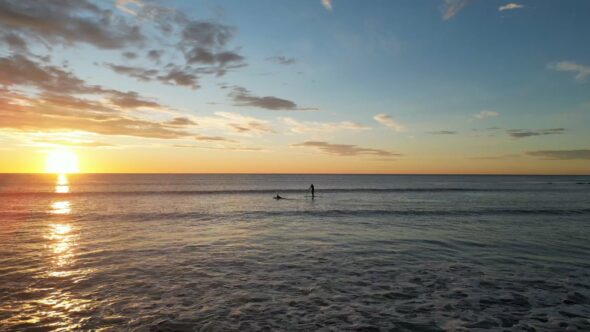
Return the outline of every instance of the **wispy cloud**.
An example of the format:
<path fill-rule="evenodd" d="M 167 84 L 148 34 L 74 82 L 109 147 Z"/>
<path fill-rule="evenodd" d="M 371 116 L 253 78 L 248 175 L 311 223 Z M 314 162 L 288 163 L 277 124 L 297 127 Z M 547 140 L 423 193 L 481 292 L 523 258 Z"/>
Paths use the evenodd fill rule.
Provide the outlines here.
<path fill-rule="evenodd" d="M 590 160 L 590 149 L 579 149 L 577 150 L 551 150 L 531 151 L 527 152 L 527 155 L 540 158 L 552 160 Z"/>
<path fill-rule="evenodd" d="M 232 140 L 219 136 L 209 136 L 197 134 L 194 138 L 198 141 L 218 142 L 223 142 L 232 143 L 236 141 Z"/>
<path fill-rule="evenodd" d="M 571 72 L 575 73 L 575 79 L 581 82 L 586 80 L 590 75 L 590 66 L 586 65 L 579 64 L 571 61 L 559 61 L 561 62 L 550 63 L 547 67 L 548 69 L 558 71 L 567 72 Z"/>
<path fill-rule="evenodd" d="M 253 147 L 231 146 L 199 146 L 183 144 L 176 144 L 178 145 L 173 145 L 173 147 L 178 148 L 190 148 L 210 150 L 226 150 L 231 151 L 252 152 L 267 152 L 269 151 L 262 148 Z"/>
<path fill-rule="evenodd" d="M 137 16 L 137 8 L 140 8 L 144 6 L 144 5 L 141 1 L 137 0 L 116 0 L 115 3 L 115 7 L 123 12 L 133 16 Z"/>
<path fill-rule="evenodd" d="M 252 134 L 259 135 L 267 133 L 274 133 L 274 130 L 269 126 L 269 122 L 264 120 L 259 119 L 252 117 L 242 115 L 237 113 L 225 112 L 216 112 L 215 115 L 232 131 L 239 134 L 243 134 L 248 135 Z"/>
<path fill-rule="evenodd" d="M 89 148 L 110 147 L 116 146 L 112 144 L 96 141 L 71 140 L 59 139 L 35 139 L 34 142 L 36 143 L 40 143 L 44 145 L 58 146 L 81 147 Z"/>
<path fill-rule="evenodd" d="M 178 126 L 180 127 L 185 126 L 189 126 L 196 125 L 196 123 L 188 118 L 186 117 L 175 117 L 175 118 L 169 121 L 165 122 L 166 125 L 174 126 Z"/>
<path fill-rule="evenodd" d="M 330 11 L 334 10 L 333 9 L 332 2 L 332 0 L 321 0 L 321 4 L 325 7 L 324 8 Z"/>
<path fill-rule="evenodd" d="M 498 11 L 502 11 L 519 9 L 524 8 L 524 5 L 516 3 L 509 3 L 504 5 L 503 5 L 498 8 Z"/>
<path fill-rule="evenodd" d="M 441 131 L 435 131 L 427 132 L 428 134 L 435 135 L 454 135 L 458 133 L 455 131 L 451 131 L 443 130 Z"/>
<path fill-rule="evenodd" d="M 267 60 L 271 61 L 278 64 L 285 65 L 289 65 L 297 63 L 295 62 L 297 61 L 293 58 L 291 58 L 284 56 L 274 56 L 272 57 L 268 57 Z"/>
<path fill-rule="evenodd" d="M 467 5 L 472 0 L 444 0 L 444 9 L 443 18 L 444 20 L 448 20 L 453 17 Z"/>
<path fill-rule="evenodd" d="M 491 117 L 495 117 L 499 116 L 499 113 L 494 111 L 483 110 L 473 116 L 478 119 L 483 119 Z"/>
<path fill-rule="evenodd" d="M 377 114 L 372 118 L 376 121 L 387 127 L 392 129 L 398 132 L 404 131 L 405 129 L 406 128 L 402 125 L 396 122 L 390 115 L 386 114 Z"/>
<path fill-rule="evenodd" d="M 494 156 L 490 156 L 472 157 L 468 159 L 475 160 L 498 160 L 511 159 L 520 158 L 521 156 L 522 155 L 514 154 L 506 154 L 502 155 Z"/>
<path fill-rule="evenodd" d="M 402 155 L 400 154 L 391 152 L 386 150 L 369 148 L 360 147 L 355 145 L 339 144 L 334 144 L 323 141 L 306 141 L 304 142 L 290 145 L 293 147 L 302 147 L 313 148 L 327 154 L 341 156 L 368 156 L 391 157 L 398 157 Z"/>
<path fill-rule="evenodd" d="M 272 96 L 262 96 L 264 97 L 255 96 L 246 88 L 235 86 L 232 90 L 229 95 L 233 100 L 235 106 L 248 106 L 277 111 L 304 111 L 317 110 L 317 108 L 301 108 L 293 101 Z"/>
<path fill-rule="evenodd" d="M 330 122 L 298 121 L 292 118 L 286 118 L 282 118 L 282 120 L 285 124 L 289 126 L 291 131 L 296 133 L 319 132 L 332 132 L 340 130 L 368 130 L 372 128 L 363 125 L 348 121 L 336 122 Z"/>
<path fill-rule="evenodd" d="M 533 136 L 539 136 L 552 135 L 561 134 L 565 132 L 565 128 L 550 128 L 552 129 L 533 130 L 519 129 L 515 129 L 507 130 L 508 135 L 514 138 L 525 138 Z"/>

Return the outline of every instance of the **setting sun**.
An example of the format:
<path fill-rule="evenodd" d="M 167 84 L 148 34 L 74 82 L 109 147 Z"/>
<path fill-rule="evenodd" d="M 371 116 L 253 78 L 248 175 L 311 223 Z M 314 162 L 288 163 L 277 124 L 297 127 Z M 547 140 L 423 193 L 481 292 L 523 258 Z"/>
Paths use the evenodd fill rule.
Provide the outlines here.
<path fill-rule="evenodd" d="M 74 173 L 78 172 L 78 159 L 76 155 L 72 151 L 68 150 L 53 150 L 48 153 L 46 160 L 45 167 L 45 171 L 48 173 L 58 173 L 62 174 L 67 173 Z"/>

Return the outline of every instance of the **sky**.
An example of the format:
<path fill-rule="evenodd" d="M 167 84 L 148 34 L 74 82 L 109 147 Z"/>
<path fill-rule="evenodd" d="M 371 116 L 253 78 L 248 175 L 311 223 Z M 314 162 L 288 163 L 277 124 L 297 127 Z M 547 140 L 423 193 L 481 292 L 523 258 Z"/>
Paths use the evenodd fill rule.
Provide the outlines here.
<path fill-rule="evenodd" d="M 0 0 L 0 172 L 43 172 L 60 164 L 47 165 L 48 160 L 77 159 L 79 173 L 372 173 L 421 174 L 590 174 L 590 45 L 588 41 L 590 1 L 521 0 L 516 2 L 495 0 L 251 0 L 247 1 L 59 0 Z"/>

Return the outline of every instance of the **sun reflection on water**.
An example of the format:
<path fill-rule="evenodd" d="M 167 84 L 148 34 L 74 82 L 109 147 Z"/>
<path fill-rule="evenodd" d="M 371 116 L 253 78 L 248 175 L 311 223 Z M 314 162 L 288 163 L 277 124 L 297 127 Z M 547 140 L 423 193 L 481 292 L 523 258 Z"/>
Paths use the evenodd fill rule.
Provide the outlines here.
<path fill-rule="evenodd" d="M 45 237 L 51 241 L 48 246 L 51 250 L 53 254 L 53 263 L 58 268 L 64 268 L 71 264 L 73 256 L 72 248 L 75 244 L 75 236 L 72 232 L 72 226 L 68 224 L 51 224 L 50 227 L 49 234 Z"/>
<path fill-rule="evenodd" d="M 69 193 L 70 190 L 69 186 L 69 182 L 66 174 L 59 174 L 57 178 L 55 189 L 56 194 L 57 193 Z"/>
<path fill-rule="evenodd" d="M 57 201 L 53 203 L 52 202 L 50 212 L 53 214 L 70 214 L 71 212 L 71 206 L 69 201 Z"/>
<path fill-rule="evenodd" d="M 13 314 L 8 318 L 4 320 L 0 316 L 1 325 L 26 328 L 33 327 L 43 330 L 62 331 L 78 331 L 83 329 L 83 322 L 81 318 L 94 308 L 94 301 L 77 292 L 75 284 L 87 279 L 96 269 L 82 268 L 77 261 L 80 248 L 80 231 L 79 224 L 75 222 L 73 211 L 73 201 L 58 194 L 69 193 L 70 183 L 66 174 L 59 174 L 54 182 L 55 186 L 56 199 L 47 203 L 47 219 L 43 221 L 43 226 L 40 230 L 39 238 L 43 241 L 38 257 L 36 272 L 31 275 L 33 282 L 22 292 L 22 296 L 6 304 L 5 307 L 10 307 Z M 2 332 L 4 326 L 0 326 Z"/>

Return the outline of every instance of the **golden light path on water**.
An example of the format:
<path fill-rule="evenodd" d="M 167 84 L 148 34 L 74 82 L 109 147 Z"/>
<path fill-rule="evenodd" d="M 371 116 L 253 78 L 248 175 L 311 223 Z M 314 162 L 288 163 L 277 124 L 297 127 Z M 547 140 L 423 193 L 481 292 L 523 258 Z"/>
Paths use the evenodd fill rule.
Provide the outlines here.
<path fill-rule="evenodd" d="M 36 324 L 42 322 L 50 322 L 48 328 L 58 331 L 69 331 L 78 330 L 82 327 L 75 320 L 76 313 L 84 310 L 90 305 L 92 301 L 77 298 L 74 292 L 69 290 L 73 284 L 86 278 L 89 271 L 74 268 L 79 233 L 71 221 L 72 206 L 71 201 L 59 197 L 50 204 L 48 212 L 55 216 L 47 221 L 43 237 L 46 241 L 45 245 L 47 257 L 46 264 L 46 275 L 38 277 L 40 281 L 28 290 L 32 293 L 42 292 L 44 296 L 23 304 L 23 312 L 28 312 L 28 319 L 24 320 L 29 324 Z M 71 192 L 67 174 L 59 174 L 56 179 L 55 194 L 65 194 Z"/>

